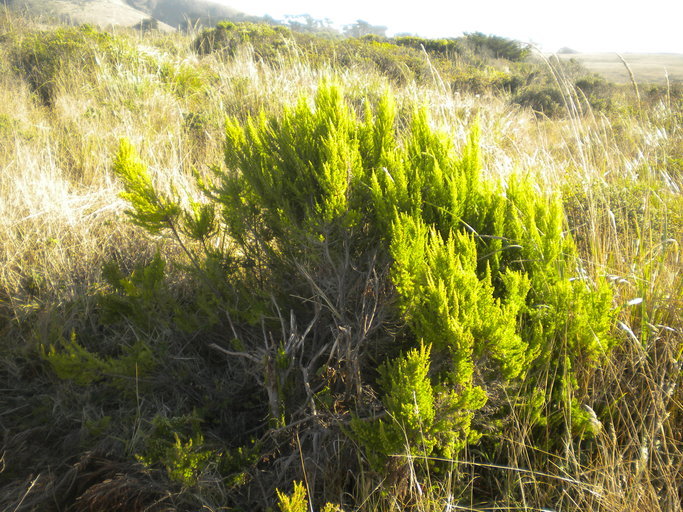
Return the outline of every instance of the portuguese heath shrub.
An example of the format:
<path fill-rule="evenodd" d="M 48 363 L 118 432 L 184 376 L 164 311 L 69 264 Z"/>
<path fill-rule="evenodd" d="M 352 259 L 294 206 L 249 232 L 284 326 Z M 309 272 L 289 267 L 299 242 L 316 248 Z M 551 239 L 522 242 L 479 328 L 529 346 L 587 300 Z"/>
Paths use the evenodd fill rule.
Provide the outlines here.
<path fill-rule="evenodd" d="M 245 308 L 267 297 L 311 324 L 307 332 L 365 332 L 342 352 L 333 352 L 327 335 L 316 335 L 306 347 L 283 340 L 272 345 L 271 353 L 240 343 L 239 349 L 258 357 L 277 421 L 286 423 L 292 412 L 306 406 L 311 388 L 323 389 L 325 380 L 302 381 L 293 377 L 296 364 L 319 376 L 327 372 L 319 355 L 328 354 L 328 363 L 348 377 L 345 397 L 356 411 L 351 430 L 376 468 L 390 455 L 411 449 L 452 457 L 481 436 L 475 424 L 494 428 L 500 418 L 480 416 L 494 389 L 506 389 L 514 398 L 493 408 L 499 411 L 521 406 L 531 411 L 539 424 L 547 424 L 558 411 L 572 411 L 573 429 L 586 435 L 586 419 L 573 397 L 577 370 L 595 365 L 611 350 L 611 290 L 604 282 L 590 282 L 581 270 L 559 198 L 545 194 L 518 177 L 502 184 L 482 177 L 476 125 L 463 148 L 457 151 L 450 135 L 432 128 L 426 109 L 416 109 L 406 129 L 397 129 L 394 100 L 387 94 L 361 116 L 347 104 L 339 87 L 323 82 L 312 102 L 305 98 L 277 115 L 262 114 L 243 123 L 233 119 L 226 122 L 225 169 L 216 168 L 212 183 L 202 183 L 208 202 L 183 210 L 179 200 L 157 194 L 144 166 L 124 141 L 114 167 L 123 182 L 132 220 L 154 233 L 169 232 L 181 242 L 226 237 L 232 243 L 219 258 L 232 263 L 232 271 L 222 274 L 226 289 L 251 278 L 251 299 L 244 297 Z M 386 337 L 371 337 L 347 316 L 367 304 L 367 288 L 348 286 L 366 269 L 369 256 L 391 267 L 383 278 L 388 294 L 382 304 L 386 325 L 398 326 L 387 353 L 372 352 L 373 343 L 388 347 Z M 386 418 L 370 416 L 360 389 L 375 382 Z M 216 254 L 209 243 L 197 247 L 193 260 L 215 261 Z M 324 298 L 320 307 L 329 313 L 312 312 L 305 297 L 310 293 Z M 379 378 L 361 370 L 379 359 Z M 561 369 L 548 378 L 547 367 L 557 363 Z"/>

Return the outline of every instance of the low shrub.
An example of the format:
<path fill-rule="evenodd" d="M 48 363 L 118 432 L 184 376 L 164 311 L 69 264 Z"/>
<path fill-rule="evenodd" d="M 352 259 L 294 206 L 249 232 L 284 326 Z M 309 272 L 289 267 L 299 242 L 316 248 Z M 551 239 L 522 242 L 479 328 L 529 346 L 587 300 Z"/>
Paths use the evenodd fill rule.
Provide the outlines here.
<path fill-rule="evenodd" d="M 259 57 L 265 60 L 271 60 L 275 58 L 280 50 L 286 46 L 286 40 L 293 38 L 292 31 L 288 28 L 283 26 L 251 23 L 247 22 L 221 22 L 214 28 L 203 30 L 194 41 L 193 45 L 196 52 L 202 55 L 218 51 L 223 52 L 230 56 L 234 56 L 238 49 L 247 44 L 251 46 Z"/>
<path fill-rule="evenodd" d="M 46 106 L 52 105 L 58 84 L 64 70 L 76 69 L 85 74 L 92 72 L 103 60 L 127 60 L 131 58 L 131 49 L 120 39 L 108 33 L 102 32 L 89 25 L 78 27 L 61 27 L 53 31 L 39 31 L 26 33 L 19 41 L 10 56 L 15 70 L 26 79 L 32 89 Z"/>
<path fill-rule="evenodd" d="M 497 59 L 505 59 L 514 62 L 519 62 L 524 60 L 531 52 L 530 47 L 518 41 L 499 36 L 491 35 L 486 35 L 479 32 L 465 34 L 464 43 L 469 46 L 477 53 L 491 56 Z"/>
<path fill-rule="evenodd" d="M 228 317 L 233 341 L 213 345 L 223 352 L 244 360 L 268 403 L 270 425 L 285 433 L 289 425 L 323 413 L 323 406 L 353 411 L 351 433 L 328 428 L 329 440 L 352 434 L 378 472 L 390 469 L 382 462 L 412 450 L 452 458 L 486 433 L 499 433 L 509 415 L 522 414 L 533 419 L 531 443 L 558 450 L 563 441 L 595 435 L 593 418 L 582 406 L 577 376 L 597 366 L 611 351 L 611 289 L 603 280 L 590 280 L 580 265 L 559 198 L 537 192 L 526 180 L 513 179 L 505 185 L 482 179 L 476 127 L 459 154 L 449 136 L 432 128 L 425 110 L 417 109 L 406 131 L 396 129 L 394 100 L 385 95 L 360 118 L 350 109 L 338 87 L 322 83 L 312 105 L 305 97 L 279 115 L 262 114 L 245 122 L 227 121 L 224 171 L 216 167 L 213 182 L 199 181 L 207 200 L 184 209 L 179 199 L 158 194 L 130 144 L 122 143 L 115 166 L 131 205 L 130 218 L 153 233 L 166 233 L 182 245 L 194 267 L 197 290 L 195 311 L 204 311 L 216 326 Z M 383 410 L 386 419 L 376 419 L 375 410 Z"/>
<path fill-rule="evenodd" d="M 532 109 L 534 113 L 550 117 L 559 117 L 566 114 L 567 109 L 564 98 L 561 91 L 557 87 L 549 85 L 534 85 L 523 89 L 517 94 L 513 96 L 512 101 L 524 107 Z"/>

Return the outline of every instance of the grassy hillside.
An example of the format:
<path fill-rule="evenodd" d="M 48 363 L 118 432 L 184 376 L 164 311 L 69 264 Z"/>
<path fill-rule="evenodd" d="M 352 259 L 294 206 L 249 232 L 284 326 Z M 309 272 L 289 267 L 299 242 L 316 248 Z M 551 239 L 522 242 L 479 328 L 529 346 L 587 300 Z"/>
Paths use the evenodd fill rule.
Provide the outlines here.
<path fill-rule="evenodd" d="M 156 20 L 154 26 L 158 29 L 168 31 L 200 25 L 210 26 L 221 20 L 258 20 L 262 18 L 249 16 L 236 10 L 210 0 L 6 0 L 3 5 L 16 13 L 40 19 L 48 19 L 75 24 L 87 23 L 103 27 L 121 26 L 126 27 L 142 26 L 150 28 L 149 20 Z"/>
<path fill-rule="evenodd" d="M 456 40 L 315 37 L 272 27 L 227 23 L 194 34 L 42 25 L 8 14 L 0 19 L 0 278 L 0 509 L 13 511 L 376 510 L 682 511 L 683 487 L 681 352 L 683 345 L 683 278 L 680 272 L 680 243 L 683 236 L 683 94 L 679 88 L 615 86 L 577 66 L 532 60 L 518 43 L 480 35 Z"/>

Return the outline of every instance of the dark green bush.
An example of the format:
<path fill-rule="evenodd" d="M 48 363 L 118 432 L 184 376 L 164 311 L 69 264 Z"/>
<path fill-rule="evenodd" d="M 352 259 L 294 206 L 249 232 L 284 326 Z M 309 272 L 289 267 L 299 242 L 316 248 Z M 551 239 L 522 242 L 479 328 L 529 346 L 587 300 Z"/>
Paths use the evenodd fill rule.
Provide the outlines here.
<path fill-rule="evenodd" d="M 576 90 L 580 91 L 581 95 L 593 109 L 600 110 L 609 110 L 612 104 L 612 99 L 615 93 L 614 87 L 601 77 L 592 75 L 581 78 L 575 81 Z"/>
<path fill-rule="evenodd" d="M 519 62 L 524 60 L 529 55 L 531 51 L 528 45 L 523 44 L 518 41 L 494 35 L 486 35 L 479 32 L 469 33 L 465 35 L 464 42 L 472 48 L 476 53 L 491 56 L 497 59 L 504 59 L 515 62 Z"/>
<path fill-rule="evenodd" d="M 532 109 L 535 113 L 544 115 L 548 117 L 559 117 L 565 114 L 567 109 L 564 98 L 561 91 L 557 87 L 549 85 L 534 85 L 523 89 L 511 99 L 513 102 L 525 107 Z"/>
<path fill-rule="evenodd" d="M 48 348 L 43 347 L 41 355 L 52 367 L 59 378 L 72 381 L 81 386 L 88 386 L 101 381 L 109 381 L 122 392 L 127 392 L 129 396 L 133 394 L 135 379 L 144 378 L 155 366 L 153 353 L 148 345 L 140 341 L 129 347 L 124 348 L 123 353 L 118 357 L 102 357 L 94 352 L 89 351 L 77 341 L 74 331 L 69 340 L 61 339 L 58 345 L 52 345 Z"/>
<path fill-rule="evenodd" d="M 447 58 L 452 58 L 466 53 L 466 49 L 461 40 L 455 39 L 428 39 L 411 36 L 398 36 L 391 41 L 398 46 L 404 46 L 419 50 L 423 50 L 432 55 Z"/>
<path fill-rule="evenodd" d="M 239 48 L 248 45 L 252 46 L 257 56 L 267 61 L 275 58 L 279 52 L 286 47 L 287 41 L 293 38 L 292 32 L 288 27 L 244 22 L 239 23 L 227 22 L 221 22 L 214 28 L 203 30 L 193 43 L 195 51 L 202 55 L 218 51 L 224 52 L 233 57 Z"/>

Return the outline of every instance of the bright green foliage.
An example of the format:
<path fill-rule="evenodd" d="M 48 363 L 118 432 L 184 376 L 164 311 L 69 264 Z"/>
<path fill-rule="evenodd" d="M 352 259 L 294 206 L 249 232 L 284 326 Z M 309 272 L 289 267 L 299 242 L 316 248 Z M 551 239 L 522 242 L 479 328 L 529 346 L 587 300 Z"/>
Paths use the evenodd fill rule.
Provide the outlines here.
<path fill-rule="evenodd" d="M 529 288 L 529 279 L 522 275 L 511 271 L 504 274 L 503 279 L 508 286 L 508 294 L 503 301 L 494 298 L 494 291 L 489 278 L 480 279 L 477 274 L 477 254 L 474 239 L 465 233 L 455 234 L 445 241 L 433 230 L 429 231 L 421 221 L 402 215 L 397 219 L 391 248 L 394 259 L 393 280 L 401 297 L 401 307 L 417 335 L 424 340 L 434 340 L 435 346 L 449 356 L 453 364 L 449 377 L 453 384 L 466 386 L 472 383 L 473 363 L 472 358 L 486 353 L 498 360 L 504 377 L 511 378 L 519 376 L 531 359 L 527 346 L 516 332 L 517 318 Z"/>
<path fill-rule="evenodd" d="M 294 486 L 292 494 L 288 495 L 276 488 L 276 492 L 278 499 L 278 507 L 281 512 L 309 512 L 313 509 L 309 507 L 309 501 L 308 503 L 306 488 L 303 482 L 294 482 Z M 330 503 L 326 503 L 321 512 L 343 512 L 343 509 L 338 505 Z"/>
<path fill-rule="evenodd" d="M 202 435 L 195 439 L 191 438 L 185 443 L 175 434 L 175 443 L 166 454 L 165 462 L 169 477 L 173 480 L 177 481 L 189 487 L 196 484 L 201 471 L 206 463 L 210 460 L 213 455 L 212 451 L 198 449 L 197 447 L 201 447 L 204 441 Z"/>
<path fill-rule="evenodd" d="M 136 327 L 144 331 L 150 331 L 161 322 L 168 322 L 173 311 L 174 303 L 165 283 L 165 262 L 158 253 L 148 264 L 139 266 L 128 276 L 124 275 L 116 262 L 110 262 L 104 265 L 102 273 L 105 281 L 113 289 L 109 292 L 98 296 L 104 322 L 113 323 L 124 319 L 130 322 Z"/>
<path fill-rule="evenodd" d="M 204 449 L 204 437 L 199 429 L 196 418 L 188 417 L 173 418 L 169 419 L 158 416 L 152 422 L 153 427 L 146 444 L 146 448 L 143 455 L 136 455 L 137 460 L 147 466 L 161 465 L 166 468 L 169 478 L 188 487 L 196 485 L 199 478 L 209 463 L 220 458 L 219 454 L 212 450 Z M 192 432 L 188 435 L 178 431 L 187 431 L 189 426 Z"/>
<path fill-rule="evenodd" d="M 127 200 L 133 208 L 127 211 L 134 223 L 148 230 L 154 234 L 166 228 L 173 228 L 181 210 L 178 204 L 159 192 L 154 187 L 146 166 L 140 159 L 135 149 L 127 139 L 122 139 L 119 148 L 113 167 L 114 171 L 123 183 L 124 187 L 121 197 Z"/>
<path fill-rule="evenodd" d="M 349 185 L 354 171 L 360 168 L 360 157 L 354 132 L 357 128 L 347 106 L 342 101 L 338 87 L 322 87 L 315 100 L 315 110 L 303 98 L 294 109 L 286 109 L 280 119 L 269 119 L 264 115 L 250 121 L 244 127 L 235 120 L 227 121 L 225 156 L 229 169 L 240 169 L 239 173 L 224 177 L 221 199 L 236 215 L 225 219 L 236 238 L 241 239 L 246 235 L 246 226 L 239 222 L 239 217 L 252 214 L 263 221 L 265 227 L 277 237 L 287 237 L 294 234 L 320 231 L 325 225 L 341 219 L 348 209 Z"/>
<path fill-rule="evenodd" d="M 393 149 L 394 155 L 391 167 L 384 166 L 374 170 L 371 179 L 371 190 L 379 221 L 388 232 L 398 212 L 405 213 L 414 218 L 422 218 L 428 225 L 433 226 L 445 237 L 451 229 L 460 229 L 465 226 L 459 222 L 466 213 L 465 208 L 473 208 L 472 202 L 479 182 L 479 169 L 476 128 L 471 132 L 470 139 L 459 158 L 456 154 L 450 137 L 431 128 L 426 110 L 422 109 L 415 112 L 404 147 Z M 385 148 L 383 154 L 390 154 Z"/>
<path fill-rule="evenodd" d="M 457 449 L 463 448 L 466 441 L 476 437 L 469 429 L 473 413 L 486 403 L 486 391 L 475 380 L 475 360 L 480 372 L 489 367 L 490 379 L 512 379 L 524 375 L 535 354 L 517 332 L 519 313 L 523 307 L 530 283 L 527 277 L 514 271 L 508 271 L 501 277 L 506 289 L 503 298 L 494 298 L 494 290 L 488 273 L 482 280 L 477 274 L 477 251 L 473 237 L 465 233 L 452 234 L 446 241 L 433 229 L 429 230 L 423 222 L 403 214 L 398 217 L 393 229 L 391 252 L 395 262 L 392 271 L 392 278 L 400 297 L 399 304 L 412 330 L 418 338 L 433 344 L 440 360 L 439 383 L 449 401 L 456 403 L 461 412 L 458 420 L 449 425 L 464 433 Z M 447 449 L 451 454 L 458 450 Z"/>
<path fill-rule="evenodd" d="M 458 157 L 448 138 L 430 128 L 425 112 L 415 115 L 403 152 L 394 150 L 391 171 L 384 167 L 372 174 L 371 187 L 377 217 L 381 225 L 391 224 L 391 252 L 394 262 L 392 279 L 401 298 L 400 304 L 415 334 L 451 359 L 450 382 L 471 390 L 475 359 L 480 372 L 493 363 L 504 380 L 524 378 L 529 389 L 544 381 L 549 362 L 567 359 L 567 377 L 550 384 L 548 401 L 572 405 L 565 399 L 566 391 L 576 387 L 572 360 L 594 365 L 612 349 L 615 340 L 609 336 L 612 315 L 610 287 L 604 282 L 590 283 L 584 278 L 572 239 L 565 232 L 565 216 L 559 199 L 539 193 L 529 182 L 513 177 L 504 190 L 480 177 L 476 129 Z M 535 399 L 534 404 L 548 403 Z M 571 417 L 581 420 L 579 413 Z"/>
<path fill-rule="evenodd" d="M 326 503 L 324 507 L 322 508 L 322 512 L 344 512 L 343 508 L 340 505 L 332 503 Z"/>
<path fill-rule="evenodd" d="M 49 362 L 58 377 L 65 380 L 70 380 L 81 386 L 86 386 L 96 382 L 111 379 L 114 386 L 122 390 L 130 389 L 135 380 L 148 374 L 155 366 L 154 357 L 151 350 L 144 342 L 140 341 L 125 349 L 123 354 L 119 357 L 104 358 L 88 350 L 76 341 L 76 333 L 72 332 L 69 340 L 61 340 L 59 346 L 50 345 L 49 349 L 42 347 L 41 357 Z"/>
<path fill-rule="evenodd" d="M 469 442 L 475 440 L 476 434 L 470 431 L 471 410 L 481 407 L 487 398 L 480 390 L 457 393 L 444 389 L 439 392 L 433 388 L 429 375 L 430 365 L 430 348 L 423 345 L 418 349 L 411 350 L 403 357 L 384 363 L 379 370 L 380 377 L 378 381 L 383 393 L 382 403 L 387 417 L 371 421 L 354 418 L 351 425 L 356 436 L 363 442 L 372 464 L 380 471 L 385 465 L 387 455 L 400 454 L 430 456 L 436 451 L 441 455 L 447 457 L 455 456 Z"/>
<path fill-rule="evenodd" d="M 277 492 L 278 502 L 278 506 L 281 512 L 309 512 L 308 505 L 308 500 L 306 496 L 306 488 L 302 482 L 295 482 L 293 492 L 291 496 L 289 496 L 278 489 Z"/>

